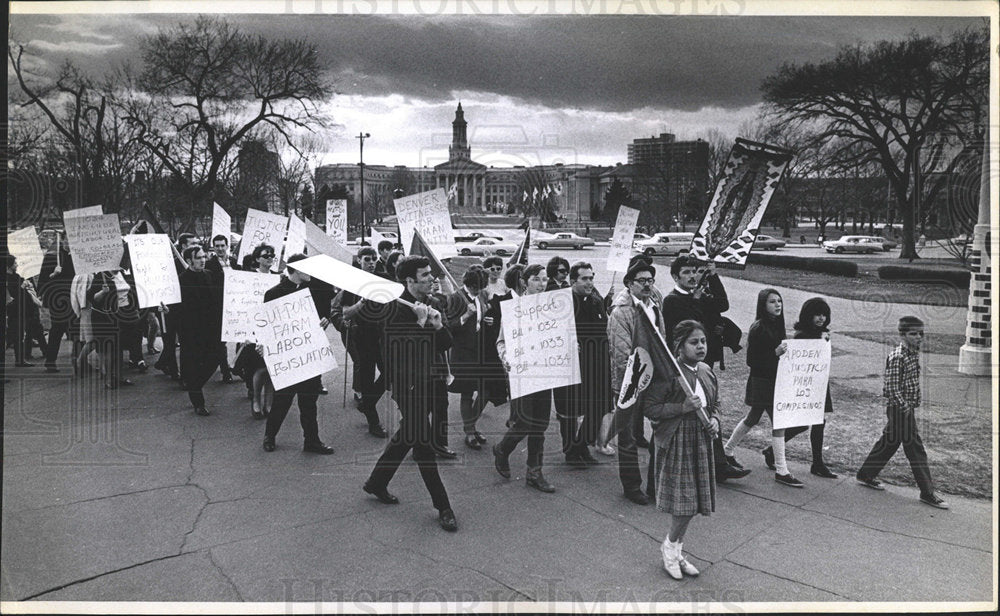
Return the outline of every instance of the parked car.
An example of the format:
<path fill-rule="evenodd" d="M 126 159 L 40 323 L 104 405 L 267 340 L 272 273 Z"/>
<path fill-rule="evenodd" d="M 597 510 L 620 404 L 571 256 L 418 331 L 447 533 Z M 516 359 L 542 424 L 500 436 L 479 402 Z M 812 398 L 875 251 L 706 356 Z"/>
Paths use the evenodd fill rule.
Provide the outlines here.
<path fill-rule="evenodd" d="M 483 238 L 487 238 L 499 240 L 504 240 L 502 236 L 490 233 L 485 233 L 477 231 L 473 231 L 465 235 L 455 235 L 455 242 L 473 242 L 478 239 Z"/>
<path fill-rule="evenodd" d="M 754 248 L 761 250 L 769 250 L 773 251 L 786 245 L 785 241 L 766 235 L 757 235 L 754 244 Z"/>
<path fill-rule="evenodd" d="M 543 237 L 537 238 L 531 242 L 539 249 L 556 248 L 567 248 L 580 249 L 595 245 L 594 239 L 580 236 L 574 233 L 566 232 L 560 232 Z"/>
<path fill-rule="evenodd" d="M 898 246 L 897 242 L 893 240 L 879 236 L 864 236 L 874 241 L 880 243 L 883 251 L 887 252 Z"/>
<path fill-rule="evenodd" d="M 400 241 L 398 236 L 396 232 L 390 231 L 386 231 L 384 232 L 378 232 L 386 239 L 394 242 L 398 246 Z M 362 244 L 362 237 L 357 237 L 354 241 L 355 244 Z M 367 240 L 363 243 L 366 245 L 368 244 Z"/>
<path fill-rule="evenodd" d="M 661 255 L 679 255 L 688 253 L 695 233 L 685 232 L 662 232 L 656 234 L 647 240 L 637 241 L 633 247 L 636 251 L 648 256 Z"/>
<path fill-rule="evenodd" d="M 638 242 L 648 240 L 651 236 L 645 233 L 635 233 L 633 239 L 633 247 Z"/>
<path fill-rule="evenodd" d="M 824 249 L 829 253 L 834 253 L 839 254 L 847 252 L 870 254 L 884 251 L 882 242 L 877 239 L 870 236 L 842 236 L 839 240 L 827 241 L 823 243 Z"/>
<path fill-rule="evenodd" d="M 501 241 L 490 237 L 482 237 L 470 243 L 466 243 L 459 247 L 456 247 L 460 255 L 465 256 L 477 255 L 480 256 L 507 256 L 512 254 L 517 250 L 518 245 Z"/>

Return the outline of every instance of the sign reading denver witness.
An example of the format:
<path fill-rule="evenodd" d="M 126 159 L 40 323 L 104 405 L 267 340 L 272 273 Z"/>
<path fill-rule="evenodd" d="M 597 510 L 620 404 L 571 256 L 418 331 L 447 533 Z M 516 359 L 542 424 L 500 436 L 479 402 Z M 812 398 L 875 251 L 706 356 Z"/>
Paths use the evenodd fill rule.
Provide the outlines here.
<path fill-rule="evenodd" d="M 446 193 L 443 189 L 439 188 L 434 190 L 406 196 L 394 201 L 400 233 L 400 241 L 406 251 L 411 246 L 415 228 L 419 230 L 424 239 L 439 258 L 456 256 L 454 233 L 449 212 Z"/>
<path fill-rule="evenodd" d="M 221 340 L 225 342 L 235 342 L 256 341 L 256 332 L 250 319 L 253 313 L 263 304 L 266 291 L 280 282 L 280 275 L 246 271 L 234 270 L 224 267 L 224 286 Z"/>
<path fill-rule="evenodd" d="M 501 302 L 503 335 L 506 347 L 506 359 L 511 367 L 509 378 L 512 400 L 538 391 L 580 383 L 580 371 L 572 293 L 570 288 L 530 295 L 525 295 Z"/>
<path fill-rule="evenodd" d="M 611 241 L 609 255 L 607 261 L 607 270 L 615 272 L 626 272 L 633 250 L 635 229 L 639 213 L 638 209 L 622 206 L 619 210 Z"/>
<path fill-rule="evenodd" d="M 255 247 L 263 243 L 274 247 L 276 256 L 281 256 L 288 225 L 288 217 L 248 208 L 237 262 L 242 263 L 245 256 L 251 253 Z"/>
<path fill-rule="evenodd" d="M 80 275 L 118 269 L 124 252 L 119 221 L 117 213 L 106 215 L 64 218 L 65 229 L 72 252 L 75 273 Z"/>
<path fill-rule="evenodd" d="M 786 341 L 789 349 L 779 360 L 774 394 L 773 423 L 774 429 L 820 424 L 824 422 L 825 402 L 831 362 L 831 346 L 829 341 L 818 339 L 791 339 Z"/>
<path fill-rule="evenodd" d="M 321 326 L 311 294 L 307 288 L 264 303 L 253 312 L 252 323 L 257 332 L 257 341 L 264 346 L 263 359 L 276 390 L 283 389 L 336 368 L 337 364 L 325 333 Z"/>
<path fill-rule="evenodd" d="M 139 308 L 158 307 L 161 301 L 165 304 L 173 304 L 181 301 L 180 287 L 169 237 L 165 234 L 134 234 L 125 236 L 125 240 L 128 244 L 133 274 L 137 289 Z"/>

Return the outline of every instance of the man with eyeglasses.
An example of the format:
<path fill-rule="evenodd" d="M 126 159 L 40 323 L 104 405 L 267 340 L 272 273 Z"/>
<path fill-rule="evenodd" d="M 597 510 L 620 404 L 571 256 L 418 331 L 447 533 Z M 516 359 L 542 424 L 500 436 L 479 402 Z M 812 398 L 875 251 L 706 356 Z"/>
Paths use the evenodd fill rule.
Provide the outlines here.
<path fill-rule="evenodd" d="M 659 306 L 652 299 L 656 272 L 655 267 L 643 261 L 639 261 L 624 275 L 625 292 L 616 296 L 608 321 L 608 333 L 611 363 L 611 384 L 613 400 L 617 400 L 629 357 L 633 351 L 634 334 L 637 321 L 643 311 L 664 339 L 664 324 Z M 642 477 L 639 469 L 635 430 L 636 416 L 643 417 L 641 402 L 624 409 L 619 409 L 615 412 L 613 433 L 617 433 L 618 441 L 619 473 L 625 497 L 637 505 L 646 505 L 650 502 L 642 488 Z"/>
<path fill-rule="evenodd" d="M 570 287 L 569 277 L 570 265 L 564 257 L 556 256 L 550 259 L 546 266 L 546 273 L 548 277 L 546 292 Z M 576 410 L 570 408 L 570 398 L 572 386 L 553 388 L 553 399 L 557 417 L 561 427 L 573 421 L 575 426 Z M 585 467 L 586 463 L 581 460 L 577 454 L 570 455 L 564 450 L 567 455 L 566 463 L 579 469 Z"/>
<path fill-rule="evenodd" d="M 699 321 L 705 328 L 708 350 L 703 362 L 711 367 L 723 358 L 723 321 L 721 314 L 729 309 L 728 297 L 724 285 L 715 271 L 714 262 L 705 263 L 687 255 L 680 255 L 671 263 L 671 274 L 676 287 L 663 298 L 663 314 L 665 329 L 668 335 L 679 322 L 686 320 Z M 725 455 L 721 434 L 713 440 L 717 484 L 730 479 L 740 479 L 750 474 L 751 470 L 731 463 Z M 650 447 L 650 476 L 652 476 L 654 447 Z M 647 488 L 654 489 L 651 482 Z"/>
<path fill-rule="evenodd" d="M 369 433 L 379 438 L 386 438 L 387 434 L 380 420 L 377 405 L 385 390 L 385 367 L 383 362 L 381 333 L 387 306 L 365 300 L 343 289 L 333 299 L 330 311 L 331 322 L 340 333 L 353 361 L 353 383 L 354 397 L 357 408 L 366 418 Z M 374 275 L 377 257 L 375 249 L 370 246 L 364 246 L 358 251 L 357 260 L 360 269 Z"/>
<path fill-rule="evenodd" d="M 563 449 L 568 464 L 580 468 L 598 464 L 587 447 L 596 443 L 602 416 L 612 409 L 610 394 L 610 367 L 608 354 L 607 317 L 603 300 L 594 287 L 595 272 L 589 263 L 579 262 L 570 267 L 569 277 L 572 287 L 579 356 L 581 382 L 569 388 L 569 417 L 559 417 Z M 581 415 L 583 419 L 578 428 L 578 419 Z"/>
<path fill-rule="evenodd" d="M 181 342 L 181 363 L 182 377 L 195 413 L 200 416 L 206 416 L 210 414 L 205 405 L 205 399 L 202 388 L 214 373 L 218 365 L 217 342 L 221 336 L 221 300 L 210 272 L 206 271 L 207 253 L 199 246 L 195 244 L 185 249 L 183 255 L 188 267 L 179 277 L 182 301 L 173 312 L 177 316 L 179 337 Z"/>

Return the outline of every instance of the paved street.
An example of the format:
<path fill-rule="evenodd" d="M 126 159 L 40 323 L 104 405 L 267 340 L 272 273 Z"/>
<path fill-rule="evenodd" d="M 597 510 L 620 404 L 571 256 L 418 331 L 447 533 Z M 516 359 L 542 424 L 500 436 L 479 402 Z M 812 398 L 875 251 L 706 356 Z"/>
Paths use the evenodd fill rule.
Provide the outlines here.
<path fill-rule="evenodd" d="M 205 390 L 212 417 L 195 417 L 178 386 L 159 373 L 136 376 L 137 386 L 110 392 L 71 379 L 63 356 L 63 373 L 49 376 L 39 368 L 14 370 L 4 390 L 3 523 L 0 596 L 3 600 L 230 601 L 271 602 L 273 611 L 284 611 L 286 602 L 303 602 L 310 611 L 316 601 L 451 601 L 467 609 L 511 609 L 516 601 L 539 601 L 543 610 L 583 609 L 585 600 L 611 611 L 615 602 L 675 601 L 684 610 L 706 609 L 707 603 L 888 601 L 949 602 L 948 609 L 972 609 L 994 599 L 994 502 L 947 496 L 953 509 L 939 512 L 918 502 L 915 488 L 889 486 L 885 492 L 868 491 L 849 478 L 810 481 L 802 491 L 778 486 L 758 462 L 749 478 L 720 487 L 716 514 L 693 521 L 684 548 L 703 575 L 675 583 L 663 571 L 658 548 L 669 523 L 669 515 L 625 501 L 611 457 L 595 469 L 580 471 L 560 466 L 558 427 L 552 421 L 546 438 L 546 475 L 557 488 L 555 495 L 541 494 L 524 486 L 524 443 L 511 457 L 513 478 L 505 481 L 494 471 L 489 450 L 469 451 L 461 444 L 456 397 L 451 404 L 451 444 L 462 456 L 440 464 L 461 529 L 455 535 L 441 531 L 414 464 L 405 462 L 390 487 L 403 504 L 384 506 L 359 489 L 385 442 L 367 435 L 363 416 L 342 404 L 343 369 L 324 375 L 330 395 L 320 399 L 320 435 L 337 450 L 333 457 L 304 454 L 295 410 L 285 422 L 273 454 L 261 450 L 263 423 L 252 420 L 242 384 L 223 385 L 216 375 Z M 989 381 L 956 374 L 953 355 L 928 358 L 935 375 L 924 395 L 939 403 L 972 404 L 990 413 Z M 876 396 L 883 346 L 840 336 L 834 346 L 848 355 L 836 363 L 834 378 L 851 378 Z M 892 331 L 897 316 L 914 308 L 833 299 L 839 327 L 864 318 L 866 329 Z M 760 284 L 727 278 L 732 307 L 728 315 L 746 329 Z M 964 310 L 915 307 L 945 332 L 964 331 Z M 606 248 L 562 253 L 571 261 L 587 259 L 596 267 L 603 290 L 611 279 L 603 271 Z M 492 445 L 498 439 L 509 410 L 488 408 L 480 425 Z M 379 409 L 390 431 L 398 414 L 386 396 Z M 796 310 L 808 294 L 786 290 L 785 302 Z M 341 365 L 344 351 L 331 328 L 330 336 Z M 808 468 L 793 461 L 792 473 L 808 477 Z M 534 252 L 532 261 L 546 261 L 554 252 Z M 661 288 L 669 289 L 667 269 L 658 274 Z"/>

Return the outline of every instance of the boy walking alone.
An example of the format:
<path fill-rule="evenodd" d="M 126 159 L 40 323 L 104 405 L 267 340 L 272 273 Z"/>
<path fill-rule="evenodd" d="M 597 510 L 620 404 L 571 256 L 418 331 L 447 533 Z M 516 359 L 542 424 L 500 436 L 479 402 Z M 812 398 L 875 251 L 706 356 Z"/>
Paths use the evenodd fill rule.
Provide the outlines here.
<path fill-rule="evenodd" d="M 918 317 L 904 316 L 899 321 L 897 326 L 902 342 L 887 356 L 883 392 L 886 402 L 887 423 L 880 438 L 876 443 L 856 476 L 857 481 L 864 486 L 879 490 L 884 488 L 876 477 L 902 444 L 920 491 L 921 502 L 940 509 L 949 509 L 948 504 L 935 494 L 924 447 L 918 431 L 915 412 L 921 401 L 919 378 L 919 352 L 924 336 L 923 323 Z"/>

